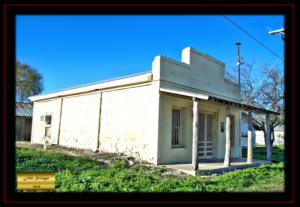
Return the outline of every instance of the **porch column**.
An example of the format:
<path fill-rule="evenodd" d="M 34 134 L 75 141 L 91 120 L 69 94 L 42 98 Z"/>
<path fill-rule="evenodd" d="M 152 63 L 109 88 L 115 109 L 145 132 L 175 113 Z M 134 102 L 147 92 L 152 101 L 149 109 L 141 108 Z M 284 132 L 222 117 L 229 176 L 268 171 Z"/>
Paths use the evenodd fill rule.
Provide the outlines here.
<path fill-rule="evenodd" d="M 271 154 L 272 150 L 270 137 L 270 119 L 269 114 L 266 114 L 266 124 L 265 128 L 266 126 L 265 132 L 266 130 L 266 142 L 267 156 L 267 160 L 270 161 L 271 161 Z"/>
<path fill-rule="evenodd" d="M 253 155 L 252 140 L 252 112 L 249 111 L 248 114 L 249 118 L 248 116 L 248 145 L 247 154 L 248 152 L 247 157 L 247 162 L 248 164 L 252 164 L 253 162 Z"/>
<path fill-rule="evenodd" d="M 231 108 L 227 107 L 226 114 L 226 147 L 225 151 L 224 166 L 230 166 L 230 158 L 231 142 L 230 136 L 231 132 L 231 118 L 230 109 Z"/>
<path fill-rule="evenodd" d="M 199 119 L 198 102 L 194 96 L 193 99 L 193 147 L 192 154 L 192 167 L 193 171 L 197 171 L 198 169 L 198 135 Z"/>

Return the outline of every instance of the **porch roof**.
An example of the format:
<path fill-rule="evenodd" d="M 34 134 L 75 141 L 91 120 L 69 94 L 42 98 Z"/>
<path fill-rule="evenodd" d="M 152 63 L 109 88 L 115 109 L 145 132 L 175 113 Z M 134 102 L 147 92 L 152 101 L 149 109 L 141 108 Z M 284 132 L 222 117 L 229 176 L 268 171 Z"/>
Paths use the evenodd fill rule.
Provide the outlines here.
<path fill-rule="evenodd" d="M 251 111 L 255 113 L 265 114 L 269 114 L 280 115 L 280 113 L 278 112 L 273 111 L 269 110 L 259 107 L 244 103 L 228 100 L 223 99 L 212 96 L 207 95 L 198 93 L 185 91 L 174 89 L 164 88 L 160 88 L 160 92 L 173 95 L 184 97 L 190 99 L 195 98 L 199 100 L 203 100 L 205 101 L 212 102 L 237 108 L 241 109 L 245 111 Z"/>

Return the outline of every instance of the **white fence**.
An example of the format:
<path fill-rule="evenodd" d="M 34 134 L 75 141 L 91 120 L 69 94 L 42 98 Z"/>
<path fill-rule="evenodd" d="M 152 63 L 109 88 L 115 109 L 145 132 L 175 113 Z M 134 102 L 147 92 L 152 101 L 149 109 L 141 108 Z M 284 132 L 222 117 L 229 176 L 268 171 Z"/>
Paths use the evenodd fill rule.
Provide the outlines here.
<path fill-rule="evenodd" d="M 284 144 L 284 132 L 282 131 L 276 131 L 274 132 L 275 136 L 275 140 L 273 144 L 274 145 L 280 145 Z M 263 131 L 260 131 L 256 130 L 255 132 L 255 136 L 256 144 L 265 145 L 264 136 L 264 135 Z M 242 146 L 247 146 L 248 141 L 247 138 L 248 137 L 241 137 L 241 142 Z"/>

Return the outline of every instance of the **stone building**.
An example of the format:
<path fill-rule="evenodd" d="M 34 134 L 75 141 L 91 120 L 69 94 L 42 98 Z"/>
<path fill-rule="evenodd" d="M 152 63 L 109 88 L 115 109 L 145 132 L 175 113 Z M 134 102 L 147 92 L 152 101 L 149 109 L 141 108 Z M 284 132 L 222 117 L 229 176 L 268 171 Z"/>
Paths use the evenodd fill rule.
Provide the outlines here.
<path fill-rule="evenodd" d="M 112 152 L 119 152 L 134 156 L 155 164 L 192 163 L 213 159 L 236 158 L 241 157 L 240 126 L 242 111 L 254 111 L 269 114 L 273 112 L 241 103 L 240 92 L 240 85 L 224 78 L 225 64 L 214 58 L 187 46 L 182 52 L 182 62 L 162 56 L 156 56 L 153 62 L 151 71 L 130 76 L 80 86 L 31 97 L 29 98 L 34 104 L 33 111 L 32 142 L 40 143 L 46 135 L 50 143 L 73 147 Z"/>

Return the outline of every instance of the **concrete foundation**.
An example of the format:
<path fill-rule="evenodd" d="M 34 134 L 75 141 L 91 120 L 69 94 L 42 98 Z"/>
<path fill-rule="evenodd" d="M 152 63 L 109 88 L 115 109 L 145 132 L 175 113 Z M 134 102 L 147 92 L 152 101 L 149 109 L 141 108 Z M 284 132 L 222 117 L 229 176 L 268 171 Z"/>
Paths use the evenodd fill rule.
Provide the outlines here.
<path fill-rule="evenodd" d="M 253 163 L 251 164 L 247 164 L 247 158 L 234 158 L 236 159 L 231 159 L 231 164 L 228 168 L 224 166 L 224 161 L 223 159 L 213 160 L 199 161 L 198 167 L 199 171 L 193 171 L 192 168 L 192 163 L 182 164 L 162 165 L 163 166 L 169 168 L 176 169 L 182 172 L 195 176 L 197 172 L 200 174 L 208 175 L 210 174 L 221 173 L 231 171 L 238 169 L 241 169 L 251 167 L 258 166 L 262 164 L 271 164 L 269 161 L 265 160 L 253 159 Z"/>

